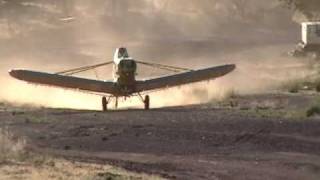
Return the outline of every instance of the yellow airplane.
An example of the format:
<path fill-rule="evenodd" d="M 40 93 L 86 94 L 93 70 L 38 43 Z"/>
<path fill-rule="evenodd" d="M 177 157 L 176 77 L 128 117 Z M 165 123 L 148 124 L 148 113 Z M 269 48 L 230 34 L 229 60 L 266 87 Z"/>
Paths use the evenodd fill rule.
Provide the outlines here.
<path fill-rule="evenodd" d="M 144 62 L 135 60 L 129 56 L 127 49 L 123 47 L 116 49 L 113 61 L 90 66 L 86 66 L 54 73 L 48 73 L 17 69 L 10 70 L 8 74 L 17 79 L 32 83 L 67 88 L 90 92 L 94 92 L 102 96 L 102 110 L 107 112 L 107 104 L 115 97 L 115 106 L 118 107 L 118 98 L 122 97 L 126 98 L 134 96 L 139 96 L 143 103 L 146 110 L 150 108 L 150 98 L 147 94 L 144 99 L 141 94 L 143 92 L 171 87 L 218 78 L 231 72 L 237 67 L 233 64 L 224 65 L 198 70 L 194 70 L 183 68 L 159 64 Z M 114 81 L 103 81 L 81 78 L 72 76 L 72 75 L 97 68 L 103 66 L 113 64 L 113 69 Z M 146 80 L 136 80 L 137 70 L 137 64 L 140 64 L 155 67 L 175 72 L 177 74 L 150 79 Z"/>

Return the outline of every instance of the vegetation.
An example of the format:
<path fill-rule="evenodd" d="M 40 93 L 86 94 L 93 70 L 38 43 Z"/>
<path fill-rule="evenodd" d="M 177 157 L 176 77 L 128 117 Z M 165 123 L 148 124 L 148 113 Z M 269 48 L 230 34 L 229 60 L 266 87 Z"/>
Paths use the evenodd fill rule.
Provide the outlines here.
<path fill-rule="evenodd" d="M 279 0 L 282 2 L 286 4 L 289 8 L 293 9 L 298 12 L 302 13 L 308 20 L 319 20 L 320 11 L 319 6 L 320 8 L 320 1 L 318 0 Z"/>
<path fill-rule="evenodd" d="M 315 105 L 311 107 L 306 111 L 306 116 L 309 117 L 316 115 L 320 115 L 320 106 L 319 105 Z"/>
<path fill-rule="evenodd" d="M 290 87 L 289 88 L 289 92 L 292 93 L 298 93 L 299 91 L 299 85 L 298 84 L 294 84 Z"/>
<path fill-rule="evenodd" d="M 315 84 L 315 88 L 317 92 L 320 92 L 320 81 L 318 79 Z"/>
<path fill-rule="evenodd" d="M 25 118 L 25 123 L 44 123 L 52 121 L 51 119 L 45 116 L 43 117 L 31 116 L 29 116 Z"/>
<path fill-rule="evenodd" d="M 18 138 L 14 137 L 12 133 L 6 128 L 0 128 L 0 164 L 3 163 L 13 160 L 18 160 L 25 159 L 25 153 L 26 155 L 25 149 L 26 143 L 25 139 L 21 138 Z"/>
<path fill-rule="evenodd" d="M 298 93 L 301 88 L 302 84 L 303 84 L 303 80 L 292 80 L 287 82 L 286 82 L 282 85 L 281 89 L 282 89 L 291 93 Z"/>
<path fill-rule="evenodd" d="M 311 117 L 316 115 L 320 115 L 320 97 L 316 97 L 318 98 L 315 98 L 313 105 L 306 110 L 306 115 L 307 117 Z"/>

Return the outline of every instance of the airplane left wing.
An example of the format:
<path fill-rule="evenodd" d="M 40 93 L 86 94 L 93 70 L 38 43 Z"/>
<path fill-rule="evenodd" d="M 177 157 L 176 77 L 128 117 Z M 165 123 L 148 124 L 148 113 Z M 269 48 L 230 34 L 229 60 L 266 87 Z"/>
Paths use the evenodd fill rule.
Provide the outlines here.
<path fill-rule="evenodd" d="M 55 86 L 64 88 L 68 88 L 80 90 L 96 92 L 100 93 L 115 94 L 116 92 L 116 87 L 114 82 L 110 82 L 100 81 L 88 79 L 62 75 L 39 72 L 26 70 L 12 70 L 8 73 L 14 78 L 32 83 L 46 85 L 51 86 Z"/>
<path fill-rule="evenodd" d="M 233 71 L 236 67 L 234 64 L 229 64 L 231 65 L 226 65 L 209 68 L 181 73 L 169 76 L 166 76 L 158 78 L 142 81 L 138 81 L 136 87 L 136 91 L 139 92 L 158 89 L 172 87 L 186 84 L 208 80 L 220 77 L 225 75 Z"/>

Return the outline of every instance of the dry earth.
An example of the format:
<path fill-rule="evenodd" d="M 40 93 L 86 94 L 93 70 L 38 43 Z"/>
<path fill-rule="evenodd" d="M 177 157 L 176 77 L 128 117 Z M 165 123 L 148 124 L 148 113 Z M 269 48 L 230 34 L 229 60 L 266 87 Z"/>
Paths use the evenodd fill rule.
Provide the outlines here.
<path fill-rule="evenodd" d="M 153 180 L 162 179 L 161 177 L 147 175 L 139 173 L 134 173 L 126 171 L 120 168 L 118 168 L 108 165 L 97 164 L 78 162 L 69 161 L 61 159 L 55 159 L 45 158 L 43 162 L 39 162 L 39 159 L 36 161 L 12 162 L 0 165 L 0 179 L 7 180 L 19 180 L 32 179 L 30 180 L 56 179 L 65 180 L 63 179 L 74 180 L 99 180 L 112 179 L 116 180 L 125 179 L 135 180 L 148 179 L 155 179 Z"/>
<path fill-rule="evenodd" d="M 169 179 L 240 179 L 247 180 L 261 179 L 316 180 L 320 178 L 320 119 L 316 117 L 306 118 L 305 113 L 317 98 L 315 94 L 302 93 L 298 94 L 276 94 L 269 94 L 244 96 L 235 98 L 222 102 L 216 102 L 207 104 L 182 107 L 163 108 L 146 111 L 136 109 L 132 110 L 121 110 L 104 113 L 100 112 L 58 109 L 15 107 L 4 104 L 0 113 L 1 127 L 7 127 L 18 136 L 26 138 L 29 151 L 53 156 L 83 163 L 108 164 L 136 172 L 156 175 Z"/>

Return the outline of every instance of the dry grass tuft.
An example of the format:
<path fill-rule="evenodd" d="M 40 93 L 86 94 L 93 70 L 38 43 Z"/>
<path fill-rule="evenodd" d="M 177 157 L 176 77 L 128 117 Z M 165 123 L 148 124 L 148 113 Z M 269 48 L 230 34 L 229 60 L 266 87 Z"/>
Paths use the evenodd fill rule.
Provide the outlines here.
<path fill-rule="evenodd" d="M 230 89 L 227 91 L 226 92 L 223 98 L 224 98 L 224 100 L 236 98 L 237 97 L 237 93 L 235 89 Z"/>
<path fill-rule="evenodd" d="M 287 91 L 291 93 L 298 93 L 301 88 L 302 81 L 300 80 L 292 80 L 290 81 L 289 81 L 285 83 L 282 85 L 282 89 Z"/>
<path fill-rule="evenodd" d="M 9 130 L 8 128 L 0 128 L 0 163 L 4 163 L 9 161 L 13 161 L 20 160 L 25 157 L 26 152 L 25 150 L 26 144 L 26 140 L 23 138 L 18 138 L 13 135 Z"/>

